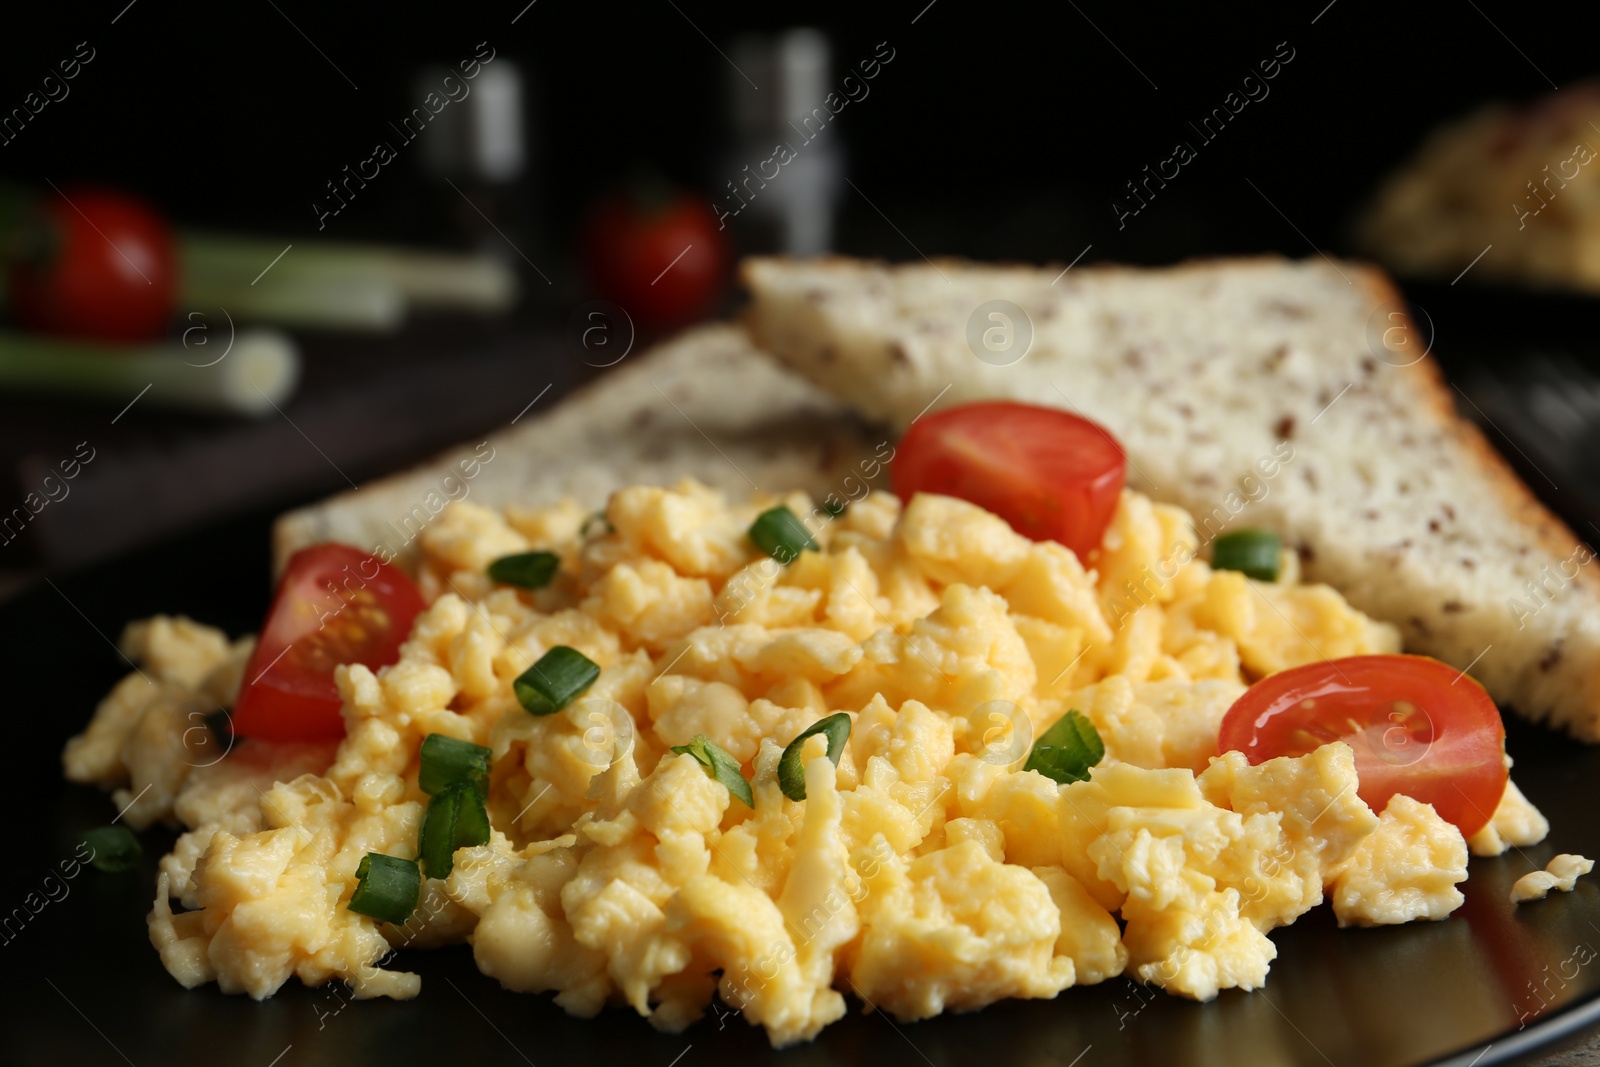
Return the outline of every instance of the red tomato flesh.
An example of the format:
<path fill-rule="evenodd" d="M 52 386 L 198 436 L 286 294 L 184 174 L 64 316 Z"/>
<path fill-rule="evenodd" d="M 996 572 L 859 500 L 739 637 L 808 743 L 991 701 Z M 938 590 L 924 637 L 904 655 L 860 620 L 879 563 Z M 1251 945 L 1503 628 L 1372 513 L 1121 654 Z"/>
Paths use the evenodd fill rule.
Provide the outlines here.
<path fill-rule="evenodd" d="M 1486 825 L 1503 795 L 1508 778 L 1504 757 L 1504 725 L 1498 709 L 1482 686 L 1456 669 L 1431 658 L 1412 655 L 1368 655 L 1324 661 L 1286 670 L 1258 681 L 1226 713 L 1219 734 L 1220 751 L 1241 750 L 1253 765 L 1280 756 L 1301 756 L 1328 742 L 1344 741 L 1352 747 L 1359 781 L 1358 794 L 1374 811 L 1381 812 L 1397 792 L 1432 805 L 1438 814 L 1469 836 Z"/>
<path fill-rule="evenodd" d="M 175 306 L 177 286 L 177 252 L 170 228 L 155 210 L 133 197 L 97 189 L 71 189 L 44 197 L 19 242 L 20 250 L 10 265 L 10 290 L 16 316 L 25 326 L 41 332 L 120 341 L 138 341 L 162 335 Z"/>
<path fill-rule="evenodd" d="M 661 197 L 659 204 L 646 196 L 617 195 L 601 201 L 587 219 L 582 234 L 582 261 L 589 286 L 597 294 L 622 306 L 645 330 L 664 330 L 685 324 L 710 312 L 724 291 L 730 258 L 729 243 L 707 201 L 687 193 Z"/>
<path fill-rule="evenodd" d="M 1099 546 L 1125 484 L 1126 462 L 1122 448 L 1104 427 L 1063 410 L 1014 402 L 983 402 L 954 407 L 918 418 L 902 438 L 892 467 L 894 491 L 904 500 L 919 492 L 949 495 L 975 503 L 1007 520 L 1016 531 L 1035 540 L 1057 540 L 1082 559 Z"/>
<path fill-rule="evenodd" d="M 351 545 L 328 543 L 301 549 L 290 560 L 275 593 L 232 714 L 232 729 L 240 736 L 276 741 L 305 741 L 334 738 L 344 735 L 341 703 L 332 673 L 337 665 L 359 663 L 373 669 L 395 663 L 415 618 L 426 605 L 406 574 Z"/>

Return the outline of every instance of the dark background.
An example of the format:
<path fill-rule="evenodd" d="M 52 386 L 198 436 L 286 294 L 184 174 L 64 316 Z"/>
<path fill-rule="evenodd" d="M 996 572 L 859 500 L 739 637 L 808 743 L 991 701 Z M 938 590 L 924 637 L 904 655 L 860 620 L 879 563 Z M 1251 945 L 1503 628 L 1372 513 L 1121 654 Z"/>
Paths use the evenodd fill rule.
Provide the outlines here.
<path fill-rule="evenodd" d="M 0 394 L 0 511 L 18 503 L 38 470 L 90 439 L 99 453 L 68 499 L 40 514 L 27 539 L 0 548 L 0 637 L 15 748 L 24 755 L 14 860 L 0 871 L 7 909 L 109 809 L 103 796 L 59 781 L 54 754 L 126 668 L 111 646 L 126 620 L 177 610 L 239 634 L 255 628 L 270 593 L 267 526 L 278 510 L 366 480 L 507 421 L 548 381 L 553 399 L 591 373 L 562 340 L 582 290 L 571 253 L 576 224 L 596 195 L 644 167 L 711 194 L 726 177 L 730 94 L 747 89 L 720 54 L 740 32 L 813 25 L 830 35 L 837 72 L 886 40 L 897 55 L 831 129 L 849 155 L 837 249 L 900 260 L 926 254 L 1052 261 L 1165 263 L 1200 254 L 1346 252 L 1349 216 L 1431 127 L 1491 100 L 1523 101 L 1596 73 L 1594 9 L 1475 0 L 1425 6 L 1355 0 L 1189 6 L 1086 0 L 1059 5 L 981 5 L 965 0 L 800 5 L 661 0 L 632 3 L 314 5 L 301 0 L 209 4 L 114 0 L 7 12 L 0 24 L 0 114 L 86 40 L 97 56 L 0 156 L 0 180 L 113 183 L 144 195 L 181 223 L 309 240 L 317 231 L 311 202 L 417 101 L 411 82 L 423 64 L 458 61 L 485 40 L 529 78 L 531 171 L 503 220 L 553 284 L 537 281 L 511 320 L 422 319 L 393 337 L 302 334 L 307 379 L 283 418 L 243 424 L 136 407 L 113 425 L 116 406 Z M 325 1035 L 313 1027 L 312 992 L 293 983 L 268 1004 L 179 990 L 162 971 L 139 925 L 162 837 L 155 833 L 140 872 L 102 878 L 91 871 L 0 959 L 18 983 L 0 1005 L 0 1062 L 240 1061 L 327 1062 L 418 1054 L 511 1058 L 437 977 L 453 976 L 536 1063 L 578 1060 L 603 1033 L 640 1062 L 668 1063 L 680 1047 L 619 1012 L 594 1025 L 566 1019 L 544 999 L 501 995 L 456 952 L 433 965 L 427 1015 L 381 1004 Z M 1205 1040 L 1245 1062 L 1228 1026 L 1272 1028 L 1295 1057 L 1319 1063 L 1291 1015 L 1330 1049 L 1346 1028 L 1322 980 L 1330 973 L 1355 1005 L 1392 1000 L 1399 1027 L 1448 1019 L 1436 1042 L 1510 1025 L 1496 1016 L 1458 1023 L 1450 999 L 1482 974 L 1460 968 L 1459 924 L 1383 933 L 1407 939 L 1396 970 L 1371 940 L 1323 922 L 1288 930 L 1272 996 L 1286 1022 L 1241 995 L 1219 1014 L 1171 1001 L 1133 1035 L 1135 1059 L 1165 1060 L 1164 1035 Z M 1525 458 L 1498 429 L 1513 429 L 1519 396 L 1507 383 L 1478 393 L 1473 367 L 1512 375 L 1527 351 L 1556 349 L 1589 358 L 1594 309 L 1588 300 L 1481 290 L 1407 284 L 1439 330 L 1438 356 L 1496 422 L 1490 434 L 1516 464 Z M 403 155 L 322 233 L 325 238 L 461 244 L 460 205 Z M 917 1040 L 946 1042 L 940 1062 L 978 1062 L 1018 1048 L 1065 1065 L 1093 1035 L 1054 1004 L 1006 1005 L 924 1026 Z M 1596 755 L 1522 728 L 1517 751 L 1543 772 L 1524 783 L 1581 852 L 1595 833 L 1582 783 L 1594 780 Z M 1282 43 L 1296 56 L 1214 143 L 1199 147 L 1188 129 Z M 1200 156 L 1120 231 L 1110 202 L 1182 137 Z M 843 1024 L 806 1059 L 916 1059 L 876 1018 Z M 701 1046 L 685 1065 L 762 1055 L 758 1037 L 703 1025 L 684 1038 Z M 1565 952 L 1575 934 L 1541 927 L 1580 913 L 1552 908 L 1533 916 L 1470 915 L 1471 928 L 1545 936 Z M 1579 530 L 1590 506 L 1551 458 L 1528 447 L 1563 487 L 1528 478 Z M 1080 999 L 1107 1035 L 1095 1057 L 1114 1055 L 1110 985 Z M 1523 942 L 1506 939 L 1493 966 L 1511 975 Z M 1501 863 L 1488 876 L 1497 902 L 1512 871 Z M 1589 975 L 1562 1007 L 1593 997 Z M 1585 883 L 1577 895 L 1591 915 L 1596 893 Z M 1378 1062 L 1358 1048 L 1340 1062 Z M 1497 1004 L 1520 1004 L 1516 983 Z"/>
<path fill-rule="evenodd" d="M 731 105 L 752 90 L 726 58 L 740 34 L 814 25 L 831 39 L 835 83 L 885 41 L 895 57 L 822 135 L 841 141 L 848 179 L 837 203 L 837 251 L 898 259 L 944 254 L 1027 261 L 1167 263 L 1198 255 L 1275 251 L 1295 256 L 1346 251 L 1349 221 L 1381 175 L 1405 158 L 1429 129 L 1491 100 L 1525 101 L 1594 73 L 1595 15 L 1487 0 L 1421 6 L 1353 0 L 1189 6 L 1098 2 L 980 6 L 968 0 L 787 4 L 655 0 L 627 5 L 515 0 L 499 4 L 310 5 L 298 0 L 211 4 L 113 0 L 9 13 L 0 40 L 0 114 L 8 111 L 85 41 L 95 58 L 0 154 L 0 181 L 116 185 L 146 197 L 184 227 L 242 231 L 309 248 L 313 237 L 460 247 L 495 238 L 454 191 L 423 175 L 418 145 L 407 146 L 319 235 L 312 204 L 346 165 L 355 166 L 419 100 L 422 68 L 466 59 L 483 43 L 518 64 L 527 82 L 527 175 L 490 201 L 487 213 L 538 271 L 508 255 L 525 279 L 525 299 L 509 320 L 422 315 L 396 336 L 301 333 L 306 375 L 284 418 L 249 423 L 166 412 L 145 402 L 111 425 L 117 404 L 0 394 L 0 511 L 10 509 L 54 462 L 88 439 L 98 454 L 69 499 L 44 511 L 20 540 L 0 546 L 0 598 L 34 581 L 233 515 L 273 512 L 348 487 L 506 422 L 547 381 L 564 387 L 592 375 L 564 339 L 564 327 L 586 294 L 574 260 L 575 230 L 597 196 L 645 172 L 713 197 L 736 172 L 727 159 L 760 160 L 734 142 Z M 1486 323 L 1475 295 L 1429 294 L 1441 357 L 1488 356 L 1523 343 L 1528 320 L 1563 321 L 1586 337 L 1589 305 L 1500 305 Z M 1264 60 L 1293 51 L 1263 99 L 1251 103 L 1209 144 L 1190 129 Z M 1111 203 L 1184 139 L 1199 153 L 1141 212 L 1121 225 Z M 736 249 L 761 251 L 745 217 L 730 224 Z M 1515 422 L 1517 402 L 1497 410 L 1496 424 Z"/>
<path fill-rule="evenodd" d="M 729 67 L 701 32 L 725 51 L 737 33 L 813 24 L 830 35 L 838 69 L 887 41 L 897 52 L 865 100 L 841 113 L 836 131 L 849 147 L 851 179 L 925 252 L 1041 260 L 1070 258 L 1092 241 L 1091 259 L 1148 262 L 1231 251 L 1341 249 L 1348 213 L 1431 126 L 1490 100 L 1522 101 L 1594 73 L 1595 10 L 1587 4 L 1540 6 L 1488 0 L 1416 5 L 1359 0 L 1198 5 L 1140 3 L 976 4 L 969 0 L 801 4 L 648 0 L 628 5 L 539 0 L 512 26 L 526 2 L 317 6 L 294 0 L 217 5 L 139 0 L 111 26 L 126 0 L 32 8 L 0 41 L 0 106 L 10 107 L 82 39 L 99 51 L 66 99 L 0 152 L 0 173 L 36 181 L 113 180 L 141 192 L 186 222 L 306 235 L 316 232 L 310 201 L 413 104 L 409 81 L 422 64 L 466 57 L 480 40 L 520 62 L 531 83 L 537 218 L 558 271 L 575 217 L 595 193 L 645 163 L 708 191 L 724 180 L 711 161 L 726 140 Z M 1143 166 L 1165 157 L 1180 136 L 1284 40 L 1296 51 L 1264 100 L 1253 104 L 1120 234 L 1108 203 Z M 428 192 L 402 160 L 330 226 L 336 237 L 428 237 Z M 915 254 L 870 206 L 857 197 L 845 200 L 841 251 L 901 257 Z M 1292 227 L 1245 183 L 1249 178 L 1294 222 Z"/>

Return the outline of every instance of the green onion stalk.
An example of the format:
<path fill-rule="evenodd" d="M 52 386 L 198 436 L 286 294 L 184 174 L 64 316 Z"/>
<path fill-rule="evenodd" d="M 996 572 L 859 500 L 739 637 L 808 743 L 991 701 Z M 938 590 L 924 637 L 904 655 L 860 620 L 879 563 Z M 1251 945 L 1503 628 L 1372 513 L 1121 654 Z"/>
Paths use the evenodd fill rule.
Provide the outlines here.
<path fill-rule="evenodd" d="M 306 240 L 293 243 L 222 234 L 183 232 L 178 235 L 180 265 L 180 307 L 225 308 L 235 317 L 302 327 L 388 330 L 397 327 L 408 310 L 415 308 L 454 309 L 491 314 L 509 309 L 517 297 L 517 280 L 508 265 L 487 255 L 419 251 L 373 245 Z"/>
<path fill-rule="evenodd" d="M 234 319 L 278 324 L 288 327 L 385 331 L 396 328 L 413 308 L 456 309 L 484 314 L 510 310 L 518 295 L 518 281 L 509 264 L 486 254 L 428 251 L 364 243 L 324 241 L 313 237 L 294 240 L 181 230 L 175 234 L 180 268 L 176 313 L 225 309 Z M 7 249 L 39 195 L 38 189 L 0 180 L 0 253 Z M 6 287 L 0 283 L 0 311 L 7 307 Z"/>
<path fill-rule="evenodd" d="M 241 329 L 231 342 L 219 336 L 201 347 L 162 342 L 132 346 L 0 331 L 0 389 L 24 389 L 98 395 L 108 400 L 131 403 L 136 397 L 146 403 L 219 413 L 261 415 L 286 402 L 300 375 L 300 358 L 294 342 L 277 331 Z"/>

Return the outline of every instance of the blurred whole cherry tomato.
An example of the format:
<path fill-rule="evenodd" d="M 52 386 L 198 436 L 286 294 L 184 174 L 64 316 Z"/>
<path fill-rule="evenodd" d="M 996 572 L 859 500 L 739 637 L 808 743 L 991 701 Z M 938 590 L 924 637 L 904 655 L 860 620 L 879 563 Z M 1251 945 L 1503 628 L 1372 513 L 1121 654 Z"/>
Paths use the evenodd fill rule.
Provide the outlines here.
<path fill-rule="evenodd" d="M 645 189 L 610 195 L 595 205 L 582 229 L 580 253 L 586 280 L 595 293 L 622 306 L 642 329 L 656 331 L 683 325 L 710 312 L 724 291 L 730 258 L 728 241 L 707 201 L 690 193 Z"/>
<path fill-rule="evenodd" d="M 19 234 L 8 263 L 10 300 L 17 320 L 26 327 L 48 333 L 119 341 L 145 340 L 163 334 L 176 300 L 177 258 L 174 238 L 165 220 L 149 206 L 132 196 L 95 188 L 75 188 L 43 196 Z"/>

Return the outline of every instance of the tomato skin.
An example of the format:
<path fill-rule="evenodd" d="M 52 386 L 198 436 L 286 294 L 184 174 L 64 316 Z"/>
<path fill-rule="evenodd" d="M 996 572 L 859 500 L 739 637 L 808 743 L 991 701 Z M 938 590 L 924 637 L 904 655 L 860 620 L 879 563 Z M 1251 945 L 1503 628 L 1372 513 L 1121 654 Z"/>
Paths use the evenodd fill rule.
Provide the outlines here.
<path fill-rule="evenodd" d="M 9 269 L 10 298 L 19 322 L 34 330 L 53 334 L 119 341 L 138 341 L 160 336 L 165 331 L 175 305 L 177 286 L 177 251 L 171 230 L 159 214 L 138 199 L 113 192 L 88 188 L 42 197 Z"/>
<path fill-rule="evenodd" d="M 939 493 L 971 501 L 1006 519 L 1017 532 L 1036 540 L 1057 540 L 1083 559 L 1099 546 L 1117 506 L 1126 478 L 1126 460 L 1119 443 L 1099 424 L 1059 409 L 1006 401 L 967 404 L 924 415 L 913 423 L 901 440 L 891 470 L 895 492 L 905 501 L 918 492 Z"/>
<path fill-rule="evenodd" d="M 360 663 L 373 669 L 397 662 L 399 650 L 424 602 L 407 575 L 357 547 L 329 542 L 300 550 L 291 558 L 275 593 L 231 716 L 233 731 L 240 736 L 275 741 L 311 741 L 343 737 L 345 729 L 332 669 L 340 663 Z"/>
<path fill-rule="evenodd" d="M 611 195 L 595 206 L 581 233 L 581 256 L 587 281 L 593 292 L 623 307 L 642 329 L 657 331 L 682 325 L 710 313 L 725 288 L 731 257 L 727 239 L 706 200 L 681 192 L 654 206 L 638 195 Z"/>
<path fill-rule="evenodd" d="M 1469 836 L 1487 824 L 1504 792 L 1508 776 L 1504 758 L 1504 724 L 1496 705 L 1479 683 L 1441 661 L 1417 655 L 1367 655 L 1324 661 L 1282 671 L 1256 682 L 1226 713 L 1219 734 L 1219 751 L 1241 750 L 1253 765 L 1283 755 L 1299 756 L 1330 740 L 1345 740 L 1354 752 L 1359 795 L 1376 812 L 1381 812 L 1396 792 L 1433 805 L 1437 813 Z"/>

